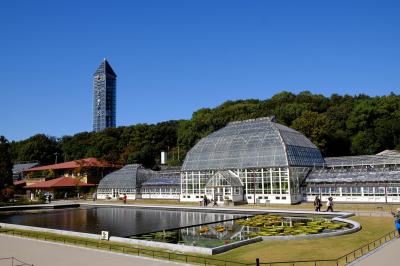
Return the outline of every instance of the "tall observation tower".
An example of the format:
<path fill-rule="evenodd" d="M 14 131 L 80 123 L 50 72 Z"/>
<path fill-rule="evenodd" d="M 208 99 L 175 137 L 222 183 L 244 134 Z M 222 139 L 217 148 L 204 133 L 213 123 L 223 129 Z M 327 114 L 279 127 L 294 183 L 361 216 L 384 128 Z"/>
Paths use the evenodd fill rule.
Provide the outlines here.
<path fill-rule="evenodd" d="M 93 75 L 93 131 L 98 132 L 103 130 L 109 127 L 115 127 L 116 125 L 116 75 L 112 68 L 105 58 Z"/>

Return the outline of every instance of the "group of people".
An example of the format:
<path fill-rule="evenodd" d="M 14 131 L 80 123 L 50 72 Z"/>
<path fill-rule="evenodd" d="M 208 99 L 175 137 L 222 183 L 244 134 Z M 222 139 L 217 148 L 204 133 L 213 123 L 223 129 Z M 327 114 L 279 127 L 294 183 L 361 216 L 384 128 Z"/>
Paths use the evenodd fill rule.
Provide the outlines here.
<path fill-rule="evenodd" d="M 201 202 L 204 207 L 206 207 L 212 202 L 213 202 L 213 206 L 212 204 L 213 208 L 214 206 L 218 206 L 217 201 L 218 200 L 210 200 L 206 197 L 208 196 L 204 196 L 203 198 L 203 202 L 202 200 Z"/>
<path fill-rule="evenodd" d="M 316 195 L 314 202 L 315 211 L 320 212 L 323 205 L 321 200 L 318 195 L 317 197 Z M 325 211 L 330 212 L 328 211 L 333 212 L 333 205 L 334 207 L 333 198 L 331 197 L 329 197 L 327 203 L 326 202 L 327 210 Z"/>

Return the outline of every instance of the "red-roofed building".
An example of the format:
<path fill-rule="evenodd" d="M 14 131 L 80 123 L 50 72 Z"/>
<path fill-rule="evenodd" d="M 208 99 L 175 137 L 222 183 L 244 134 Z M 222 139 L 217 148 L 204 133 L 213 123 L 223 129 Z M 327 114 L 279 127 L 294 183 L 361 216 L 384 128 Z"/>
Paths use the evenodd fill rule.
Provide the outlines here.
<path fill-rule="evenodd" d="M 39 182 L 52 180 L 56 177 L 68 177 L 77 179 L 80 182 L 93 184 L 97 185 L 103 177 L 109 173 L 121 168 L 119 165 L 112 164 L 107 162 L 101 161 L 95 158 L 86 158 L 77 160 L 50 165 L 34 167 L 24 171 L 26 178 L 27 189 L 31 185 Z"/>
<path fill-rule="evenodd" d="M 61 188 L 69 188 L 74 187 L 72 188 L 81 187 L 92 187 L 96 185 L 94 184 L 86 183 L 82 182 L 77 179 L 70 177 L 60 177 L 58 178 L 52 179 L 47 181 L 37 182 L 37 183 L 26 186 L 26 188 L 31 189 L 40 189 Z"/>
<path fill-rule="evenodd" d="M 88 192 L 91 187 L 95 187 L 95 184 L 85 183 L 76 178 L 63 176 L 64 177 L 55 178 L 50 180 L 38 182 L 24 187 L 29 190 L 34 192 L 35 195 L 39 195 L 40 192 L 44 193 L 48 193 L 52 194 L 54 198 L 60 198 L 65 196 L 63 195 L 74 196 L 78 193 L 84 194 Z"/>
<path fill-rule="evenodd" d="M 48 170 L 64 170 L 80 168 L 115 168 L 115 165 L 102 161 L 99 160 L 95 158 L 83 158 L 85 159 L 81 159 L 67 162 L 49 165 L 44 166 L 40 166 L 28 169 L 24 172 L 32 172 Z"/>

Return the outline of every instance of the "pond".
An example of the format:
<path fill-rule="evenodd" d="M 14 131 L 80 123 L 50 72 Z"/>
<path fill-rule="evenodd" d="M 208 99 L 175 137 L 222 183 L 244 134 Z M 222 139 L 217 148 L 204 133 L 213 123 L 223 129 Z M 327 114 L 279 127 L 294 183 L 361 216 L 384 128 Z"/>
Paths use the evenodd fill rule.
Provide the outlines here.
<path fill-rule="evenodd" d="M 33 210 L 0 212 L 0 222 L 30 226 L 64 230 L 88 233 L 98 234 L 102 231 L 109 231 L 111 236 L 128 237 L 134 235 L 179 228 L 227 220 L 243 216 L 243 215 L 219 213 L 200 212 L 190 211 L 135 208 L 123 207 L 96 207 L 85 206 L 77 208 L 73 208 L 49 210 L 43 209 Z"/>
<path fill-rule="evenodd" d="M 103 231 L 109 231 L 111 236 L 193 246 L 213 248 L 261 236 L 286 236 L 315 234 L 348 229 L 350 224 L 331 221 L 332 216 L 315 217 L 306 215 L 284 214 L 277 215 L 263 214 L 252 215 L 248 214 L 218 213 L 211 209 L 207 209 L 207 212 L 184 210 L 173 210 L 149 208 L 94 206 L 83 206 L 76 208 L 27 210 L 23 211 L 6 211 L 0 212 L 0 222 L 39 227 L 97 234 Z"/>
<path fill-rule="evenodd" d="M 274 236 L 303 235 L 325 233 L 344 229 L 349 227 L 349 224 L 338 222 L 333 222 L 329 219 L 321 217 L 292 217 L 272 215 L 257 215 L 250 217 L 215 223 L 172 230 L 165 230 L 157 232 L 136 235 L 131 237 L 132 238 L 153 241 L 212 248 L 260 236 Z"/>

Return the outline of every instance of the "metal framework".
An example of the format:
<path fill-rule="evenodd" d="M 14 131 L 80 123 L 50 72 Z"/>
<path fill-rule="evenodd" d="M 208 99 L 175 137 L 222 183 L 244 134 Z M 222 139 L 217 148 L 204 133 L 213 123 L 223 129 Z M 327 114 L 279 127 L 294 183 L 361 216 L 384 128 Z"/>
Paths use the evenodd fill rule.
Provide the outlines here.
<path fill-rule="evenodd" d="M 135 198 L 137 193 L 139 193 L 140 186 L 148 179 L 154 175 L 154 171 L 146 169 L 142 166 L 138 164 L 130 164 L 117 171 L 111 173 L 105 176 L 100 182 L 98 186 L 97 192 L 99 198 L 103 198 L 107 197 L 114 198 L 118 198 L 119 195 L 123 194 L 127 194 L 129 198 Z"/>
<path fill-rule="evenodd" d="M 311 168 L 322 167 L 326 163 L 317 147 L 302 134 L 283 125 L 276 123 L 274 117 L 265 117 L 256 119 L 234 122 L 202 139 L 188 152 L 182 167 L 181 180 L 181 201 L 198 201 L 206 192 L 206 183 L 218 172 L 230 170 L 241 179 L 245 196 L 245 201 L 252 203 L 268 201 L 280 203 L 293 203 L 301 200 L 299 186 Z"/>
<path fill-rule="evenodd" d="M 323 166 L 325 162 L 318 148 L 308 139 L 300 133 L 290 128 L 276 123 L 273 117 L 260 118 L 230 123 L 225 127 L 200 140 L 188 153 L 182 167 L 182 171 L 243 169 L 250 168 L 301 166 Z"/>

